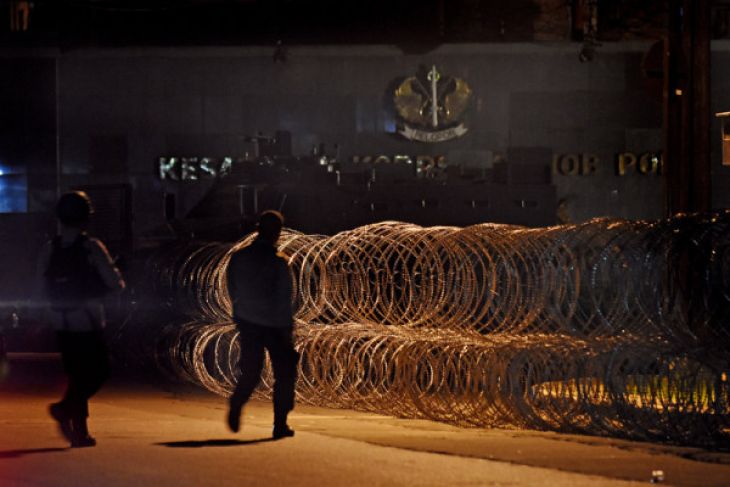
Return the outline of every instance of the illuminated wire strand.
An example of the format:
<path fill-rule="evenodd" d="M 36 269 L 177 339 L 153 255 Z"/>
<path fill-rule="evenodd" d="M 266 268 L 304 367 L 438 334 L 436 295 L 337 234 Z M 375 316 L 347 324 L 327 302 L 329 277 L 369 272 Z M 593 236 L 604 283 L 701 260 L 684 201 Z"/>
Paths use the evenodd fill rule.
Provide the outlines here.
<path fill-rule="evenodd" d="M 300 402 L 442 421 L 465 426 L 513 426 L 711 444 L 727 440 L 730 423 L 728 383 L 730 332 L 730 212 L 649 222 L 598 219 L 582 224 L 536 229 L 488 224 L 465 227 L 423 227 L 399 222 L 381 222 L 331 236 L 307 235 L 285 230 L 278 249 L 288 258 L 294 290 L 297 347 L 302 355 L 297 393 Z M 188 317 L 184 324 L 156 328 L 154 355 L 160 367 L 172 374 L 198 383 L 218 394 L 229 395 L 235 385 L 239 347 L 225 282 L 225 270 L 231 253 L 251 242 L 252 235 L 234 244 L 186 244 L 150 259 L 160 278 L 155 293 L 177 307 L 178 315 Z M 269 397 L 273 378 L 268 365 L 259 394 Z"/>

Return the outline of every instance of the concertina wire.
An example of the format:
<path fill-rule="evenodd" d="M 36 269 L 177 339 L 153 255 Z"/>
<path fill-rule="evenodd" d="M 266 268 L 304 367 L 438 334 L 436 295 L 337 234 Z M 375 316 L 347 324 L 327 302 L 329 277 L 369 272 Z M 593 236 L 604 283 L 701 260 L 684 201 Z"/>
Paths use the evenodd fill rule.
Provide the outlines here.
<path fill-rule="evenodd" d="M 730 367 L 730 211 L 701 215 L 681 215 L 662 221 L 632 221 L 602 218 L 579 224 L 534 228 L 497 224 L 481 224 L 465 227 L 425 227 L 399 222 L 375 223 L 331 236 L 308 235 L 285 229 L 279 242 L 279 252 L 287 258 L 293 285 L 296 347 L 301 355 L 296 399 L 302 403 L 440 421 L 462 426 L 527 428 L 713 446 L 727 443 L 730 436 L 729 371 Z M 127 361 L 153 361 L 159 369 L 227 397 L 232 392 L 238 372 L 239 346 L 224 274 L 231 254 L 253 241 L 252 234 L 235 243 L 183 242 L 150 256 L 144 266 L 150 289 L 144 293 L 163 311 L 156 317 L 140 308 L 117 333 L 115 348 L 122 348 Z M 271 397 L 273 377 L 268 359 L 257 396 Z"/>

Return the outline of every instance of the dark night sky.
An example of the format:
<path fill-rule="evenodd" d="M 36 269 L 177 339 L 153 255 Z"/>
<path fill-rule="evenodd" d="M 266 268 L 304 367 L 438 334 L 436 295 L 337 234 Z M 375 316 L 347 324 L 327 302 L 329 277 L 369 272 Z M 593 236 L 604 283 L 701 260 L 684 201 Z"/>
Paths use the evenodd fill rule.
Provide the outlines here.
<path fill-rule="evenodd" d="M 540 40 L 539 25 L 544 21 L 560 26 L 558 35 L 568 35 L 570 18 L 574 13 L 573 2 L 553 0 L 338 0 L 33 0 L 28 32 L 12 32 L 8 29 L 11 0 L 0 0 L 0 46 L 57 45 L 77 46 L 94 45 L 215 45 L 270 44 L 280 39 L 288 44 L 437 44 L 445 42 L 516 42 Z M 653 37 L 663 24 L 663 2 L 658 0 L 645 1 L 618 0 L 599 3 L 599 28 L 609 39 L 625 35 L 635 37 Z"/>

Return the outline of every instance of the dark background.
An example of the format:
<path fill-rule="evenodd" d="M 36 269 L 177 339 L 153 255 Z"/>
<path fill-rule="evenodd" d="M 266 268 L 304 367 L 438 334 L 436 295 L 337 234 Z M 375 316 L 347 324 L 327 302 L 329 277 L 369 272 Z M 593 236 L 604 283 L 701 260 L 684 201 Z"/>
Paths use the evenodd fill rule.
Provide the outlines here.
<path fill-rule="evenodd" d="M 174 219 L 184 219 L 207 195 L 214 182 L 164 182 L 155 175 L 155 163 L 160 156 L 226 156 L 251 152 L 250 135 L 290 131 L 293 155 L 310 155 L 312 147 L 324 143 L 332 156 L 337 143 L 342 174 L 359 171 L 350 162 L 353 155 L 444 155 L 457 175 L 482 174 L 508 165 L 512 183 L 495 188 L 453 177 L 442 184 L 415 180 L 408 188 L 382 189 L 382 197 L 415 202 L 438 200 L 437 211 L 427 208 L 400 213 L 430 224 L 459 224 L 467 202 L 499 197 L 502 204 L 484 211 L 484 220 L 523 224 L 577 222 L 600 216 L 655 219 L 663 216 L 661 176 L 635 173 L 616 175 L 616 154 L 655 152 L 662 150 L 661 64 L 651 53 L 664 28 L 664 2 L 599 1 L 596 39 L 586 39 L 580 2 L 519 0 L 511 2 L 463 0 L 340 2 L 326 1 L 78 1 L 33 1 L 27 30 L 11 29 L 10 12 L 19 2 L 0 2 L 0 168 L 5 189 L 26 182 L 25 212 L 0 214 L 3 255 L 0 270 L 4 277 L 0 291 L 7 300 L 26 295 L 38 246 L 55 231 L 51 211 L 59 190 L 96 187 L 101 215 L 96 227 L 114 248 L 134 251 L 176 235 L 165 212 L 166 195 L 174 195 Z M 394 133 L 399 123 L 392 102 L 392 91 L 399 81 L 430 65 L 468 82 L 474 95 L 463 121 L 470 130 L 463 138 L 436 145 L 409 141 Z M 713 8 L 712 81 L 712 112 L 730 110 L 730 48 L 727 3 L 716 1 Z M 284 212 L 304 212 L 298 227 L 312 232 L 311 223 L 341 209 L 328 199 L 334 188 L 332 178 L 296 180 L 306 201 L 290 199 Z M 597 156 L 595 173 L 584 175 L 553 174 L 542 187 L 529 186 L 557 156 L 568 154 Z M 730 168 L 720 165 L 719 124 L 713 119 L 713 208 L 730 207 Z M 595 55 L 586 63 L 578 59 L 588 40 Z M 535 200 L 540 207 L 519 209 L 521 202 Z M 371 212 L 373 221 L 390 215 Z M 540 220 L 524 216 L 539 211 Z"/>

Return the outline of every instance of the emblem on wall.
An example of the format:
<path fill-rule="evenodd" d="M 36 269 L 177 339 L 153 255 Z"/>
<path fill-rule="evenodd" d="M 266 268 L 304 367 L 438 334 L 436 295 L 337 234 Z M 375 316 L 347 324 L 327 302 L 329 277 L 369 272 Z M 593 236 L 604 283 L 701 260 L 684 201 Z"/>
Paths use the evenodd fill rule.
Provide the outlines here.
<path fill-rule="evenodd" d="M 443 76 L 439 73 L 434 64 L 425 77 L 413 76 L 407 78 L 399 85 L 394 94 L 394 103 L 397 111 L 403 121 L 403 126 L 397 131 L 407 139 L 433 143 L 449 140 L 460 137 L 469 131 L 459 119 L 467 107 L 471 96 L 471 90 L 464 80 L 449 76 Z"/>

